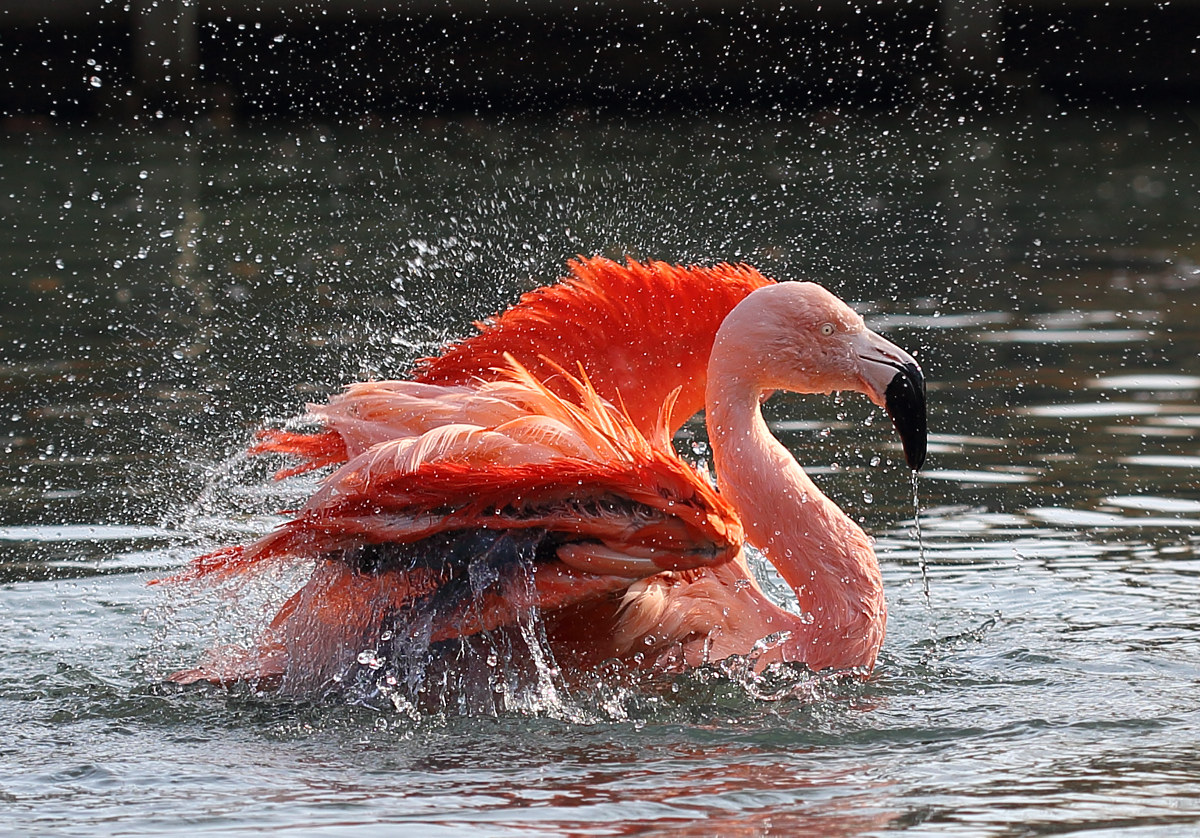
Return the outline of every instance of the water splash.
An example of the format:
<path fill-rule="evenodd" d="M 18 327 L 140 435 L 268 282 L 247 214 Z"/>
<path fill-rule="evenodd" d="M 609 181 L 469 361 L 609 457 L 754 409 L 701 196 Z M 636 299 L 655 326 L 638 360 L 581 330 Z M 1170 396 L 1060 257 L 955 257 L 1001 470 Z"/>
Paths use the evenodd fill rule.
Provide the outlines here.
<path fill-rule="evenodd" d="M 504 627 L 452 640 L 434 640 L 439 615 L 471 613 L 489 599 L 520 603 L 536 601 L 533 569 L 546 551 L 535 533 L 517 537 L 493 532 L 469 534 L 440 546 L 457 566 L 453 581 L 430 599 L 397 606 L 376 596 L 359 603 L 360 610 L 378 616 L 355 627 L 331 625 L 317 618 L 329 586 L 313 576 L 324 563 L 339 566 L 345 562 L 369 573 L 413 569 L 431 560 L 425 552 L 380 545 L 344 557 L 238 577 L 207 591 L 175 589 L 177 600 L 160 606 L 160 621 L 172 625 L 160 635 L 164 659 L 156 668 L 160 678 L 199 662 L 211 671 L 232 673 L 235 693 L 262 701 L 351 706 L 374 712 L 403 727 L 459 717 L 521 716 L 550 718 L 580 724 L 653 718 L 677 705 L 679 684 L 689 693 L 713 690 L 753 702 L 820 701 L 823 694 L 808 670 L 761 665 L 758 660 L 786 638 L 765 637 L 748 655 L 716 662 L 696 671 L 682 663 L 673 669 L 667 661 L 628 665 L 613 661 L 593 672 L 564 674 L 549 640 L 543 614 L 534 606 L 519 609 Z M 264 510 L 280 501 L 278 485 L 269 479 L 273 463 L 238 452 L 212 467 L 197 501 L 173 515 L 175 526 L 203 542 L 217 542 L 267 528 L 273 520 Z M 252 674 L 270 652 L 273 622 L 290 601 L 293 612 L 311 616 L 286 625 L 283 664 L 262 677 Z M 763 558 L 752 550 L 750 559 L 766 588 L 794 607 L 794 593 Z M 241 526 L 221 522 L 234 517 L 241 505 Z M 250 676 L 237 675 L 244 660 Z M 208 658 L 199 649 L 215 649 Z"/>
<path fill-rule="evenodd" d="M 316 475 L 303 475 L 284 481 L 275 480 L 271 474 L 279 467 L 280 458 L 250 454 L 244 445 L 239 444 L 236 449 L 219 460 L 186 464 L 196 473 L 200 489 L 191 502 L 164 510 L 159 525 L 201 544 L 219 546 L 232 542 L 249 540 L 264 534 L 282 521 L 278 510 L 299 508 L 316 487 Z M 288 430 L 310 429 L 311 425 L 295 420 L 280 425 Z"/>

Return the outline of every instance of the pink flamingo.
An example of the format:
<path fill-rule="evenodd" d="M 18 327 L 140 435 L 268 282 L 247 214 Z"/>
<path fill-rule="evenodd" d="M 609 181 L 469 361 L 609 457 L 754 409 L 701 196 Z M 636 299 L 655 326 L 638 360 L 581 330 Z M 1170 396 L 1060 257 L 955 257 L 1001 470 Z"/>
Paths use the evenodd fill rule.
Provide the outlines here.
<path fill-rule="evenodd" d="M 172 675 L 177 682 L 273 681 L 311 687 L 336 679 L 363 647 L 401 635 L 418 653 L 434 643 L 502 628 L 536 607 L 557 660 L 582 670 L 610 657 L 652 664 L 668 658 L 694 665 L 738 655 L 869 673 L 883 640 L 887 614 L 880 570 L 867 535 L 819 489 L 768 429 L 759 406 L 775 389 L 806 393 L 860 391 L 892 416 L 911 468 L 920 469 L 926 448 L 924 381 L 914 358 L 865 327 L 861 317 L 818 284 L 772 282 L 748 267 L 684 268 L 658 263 L 620 265 L 600 258 L 573 262 L 568 280 L 533 292 L 474 336 L 419 364 L 415 380 L 360 383 L 309 413 L 326 427 L 316 434 L 264 431 L 256 450 L 298 455 L 304 462 L 279 476 L 339 464 L 294 518 L 255 543 L 203 556 L 175 579 L 226 578 L 287 561 L 315 560 L 309 580 L 282 606 L 254 649 L 213 651 L 198 667 Z M 674 430 L 704 405 L 720 491 L 678 457 L 670 443 Z M 794 614 L 768 599 L 746 564 L 743 540 L 760 549 L 795 593 L 802 613 Z"/>

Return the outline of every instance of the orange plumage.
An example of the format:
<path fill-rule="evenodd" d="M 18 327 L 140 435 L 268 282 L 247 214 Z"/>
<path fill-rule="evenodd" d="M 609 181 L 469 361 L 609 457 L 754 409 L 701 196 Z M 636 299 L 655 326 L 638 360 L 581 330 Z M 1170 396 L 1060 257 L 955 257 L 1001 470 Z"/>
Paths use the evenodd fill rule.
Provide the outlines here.
<path fill-rule="evenodd" d="M 280 608 L 252 650 L 218 650 L 197 668 L 175 674 L 175 681 L 277 680 L 301 693 L 324 688 L 347 672 L 374 685 L 375 646 L 385 646 L 393 666 L 404 660 L 417 688 L 430 645 L 516 624 L 535 610 L 545 614 L 544 634 L 557 654 L 580 666 L 609 656 L 643 658 L 679 653 L 688 664 L 757 651 L 764 636 L 782 637 L 762 659 L 807 662 L 810 666 L 871 669 L 882 640 L 886 615 L 879 569 L 866 534 L 815 486 L 762 420 L 760 402 L 776 388 L 802 392 L 861 391 L 892 414 L 912 468 L 919 468 L 925 453 L 924 381 L 914 358 L 874 333 L 843 302 L 813 283 L 775 283 L 747 266 L 688 267 L 597 259 L 574 260 L 563 283 L 526 294 L 516 306 L 479 326 L 480 333 L 418 363 L 415 380 L 362 382 L 308 411 L 324 428 L 313 435 L 266 430 L 252 450 L 296 456 L 301 462 L 278 472 L 281 478 L 317 467 L 336 466 L 294 518 L 249 546 L 221 549 L 195 560 L 177 580 L 226 579 L 279 563 L 313 562 L 307 582 Z M 705 406 L 722 492 L 677 456 L 670 440 L 675 429 Z M 792 588 L 805 614 L 794 614 L 769 601 L 753 578 L 741 549 L 746 538 L 765 554 Z"/>
<path fill-rule="evenodd" d="M 667 395 L 679 391 L 665 421 L 671 433 L 704 407 L 707 362 L 718 329 L 727 314 L 753 290 L 775 282 L 749 266 L 723 264 L 710 267 L 686 267 L 659 262 L 621 264 L 599 256 L 568 261 L 569 275 L 556 284 L 525 293 L 517 304 L 495 318 L 475 323 L 479 333 L 449 346 L 437 356 L 418 360 L 413 381 L 439 385 L 464 385 L 495 379 L 509 355 L 556 394 L 571 399 L 576 394 L 561 371 L 581 371 L 599 396 L 622 407 L 633 425 L 647 435 L 653 433 Z M 264 430 L 252 453 L 284 453 L 302 459 L 302 464 L 279 472 L 282 477 L 343 461 L 363 449 L 351 435 L 328 429 L 313 435 Z"/>
<path fill-rule="evenodd" d="M 537 538 L 540 546 L 522 556 L 535 567 L 533 588 L 520 598 L 493 587 L 471 592 L 474 603 L 439 603 L 432 614 L 431 642 L 503 626 L 530 608 L 554 609 L 621 590 L 637 579 L 654 573 L 720 564 L 736 555 L 744 536 L 736 514 L 706 479 L 678 457 L 671 445 L 668 424 L 681 389 L 659 392 L 680 373 L 660 379 L 652 415 L 649 388 L 634 393 L 643 424 L 634 423 L 615 378 L 605 378 L 619 402 L 603 399 L 580 361 L 577 377 L 555 362 L 564 346 L 546 347 L 534 357 L 545 383 L 510 354 L 498 353 L 494 332 L 519 328 L 527 337 L 528 312 L 519 306 L 453 351 L 458 376 L 433 361 L 424 361 L 422 381 L 362 382 L 309 412 L 327 426 L 315 435 L 271 430 L 261 434 L 252 452 L 293 454 L 304 462 L 276 474 L 280 479 L 317 467 L 340 464 L 292 519 L 250 545 L 222 549 L 198 558 L 173 581 L 221 580 L 279 563 L 317 559 L 311 579 L 279 611 L 253 653 L 224 651 L 198 668 L 177 674 L 179 681 L 260 679 L 291 671 L 293 682 L 312 683 L 311 672 L 329 673 L 331 664 L 314 656 L 342 658 L 398 612 L 429 606 L 443 589 L 466 578 L 472 556 L 453 555 L 469 532 L 511 533 L 520 551 L 523 538 Z M 550 324 L 550 309 L 577 309 L 570 295 L 543 295 L 536 306 L 539 322 Z M 469 349 L 476 349 L 488 375 L 467 375 Z M 601 293 L 590 281 L 581 287 L 590 295 Z M 711 288 L 713 280 L 706 277 L 696 288 Z"/>

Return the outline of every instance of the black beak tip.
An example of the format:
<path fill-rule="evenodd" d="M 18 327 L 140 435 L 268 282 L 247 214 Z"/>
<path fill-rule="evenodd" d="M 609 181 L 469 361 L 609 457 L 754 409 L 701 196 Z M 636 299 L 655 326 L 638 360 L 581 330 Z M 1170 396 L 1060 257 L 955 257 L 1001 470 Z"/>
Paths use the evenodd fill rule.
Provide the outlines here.
<path fill-rule="evenodd" d="M 907 463 L 914 472 L 920 470 L 925 462 L 927 450 L 927 434 L 925 384 L 923 375 L 917 366 L 908 363 L 899 371 L 889 384 L 885 392 L 885 407 L 901 440 Z"/>

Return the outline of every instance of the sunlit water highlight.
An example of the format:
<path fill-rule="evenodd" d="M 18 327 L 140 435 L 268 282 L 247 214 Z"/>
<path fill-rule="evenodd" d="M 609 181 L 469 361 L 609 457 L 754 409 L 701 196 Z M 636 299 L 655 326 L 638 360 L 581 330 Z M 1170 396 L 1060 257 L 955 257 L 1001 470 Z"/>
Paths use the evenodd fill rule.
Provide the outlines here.
<path fill-rule="evenodd" d="M 0 387 L 10 481 L 0 494 L 0 724 L 0 834 L 218 833 L 579 834 L 1189 834 L 1200 821 L 1200 708 L 1195 697 L 1200 666 L 1200 443 L 1196 172 L 1195 128 L 1170 116 L 1039 116 L 1010 121 L 896 119 L 674 126 L 423 124 L 376 131 L 282 130 L 249 135 L 67 134 L 3 142 L 0 201 L 21 234 L 0 256 L 6 278 Z M 573 252 L 630 253 L 681 260 L 745 259 L 780 277 L 820 278 L 920 360 L 929 377 L 931 452 L 918 507 L 887 421 L 862 400 L 778 397 L 766 406 L 772 427 L 831 495 L 875 536 L 889 598 L 889 633 L 878 668 L 869 681 L 780 669 L 758 674 L 745 661 L 652 676 L 603 670 L 587 683 L 562 682 L 528 622 L 499 651 L 533 663 L 532 689 L 503 689 L 490 705 L 436 706 L 388 701 L 362 706 L 167 686 L 163 676 L 194 661 L 214 639 L 243 643 L 296 581 L 283 577 L 239 600 L 166 594 L 145 585 L 203 551 L 264 532 L 311 490 L 311 481 L 270 482 L 271 464 L 239 455 L 256 426 L 284 422 L 351 379 L 401 373 L 407 363 L 556 272 Z M 483 678 L 504 678 L 508 661 L 481 648 Z M 690 423 L 679 445 L 703 457 L 703 425 Z M 790 604 L 788 589 L 760 562 L 764 588 Z M 1165 186 L 1153 194 L 1135 187 L 1146 177 Z"/>

